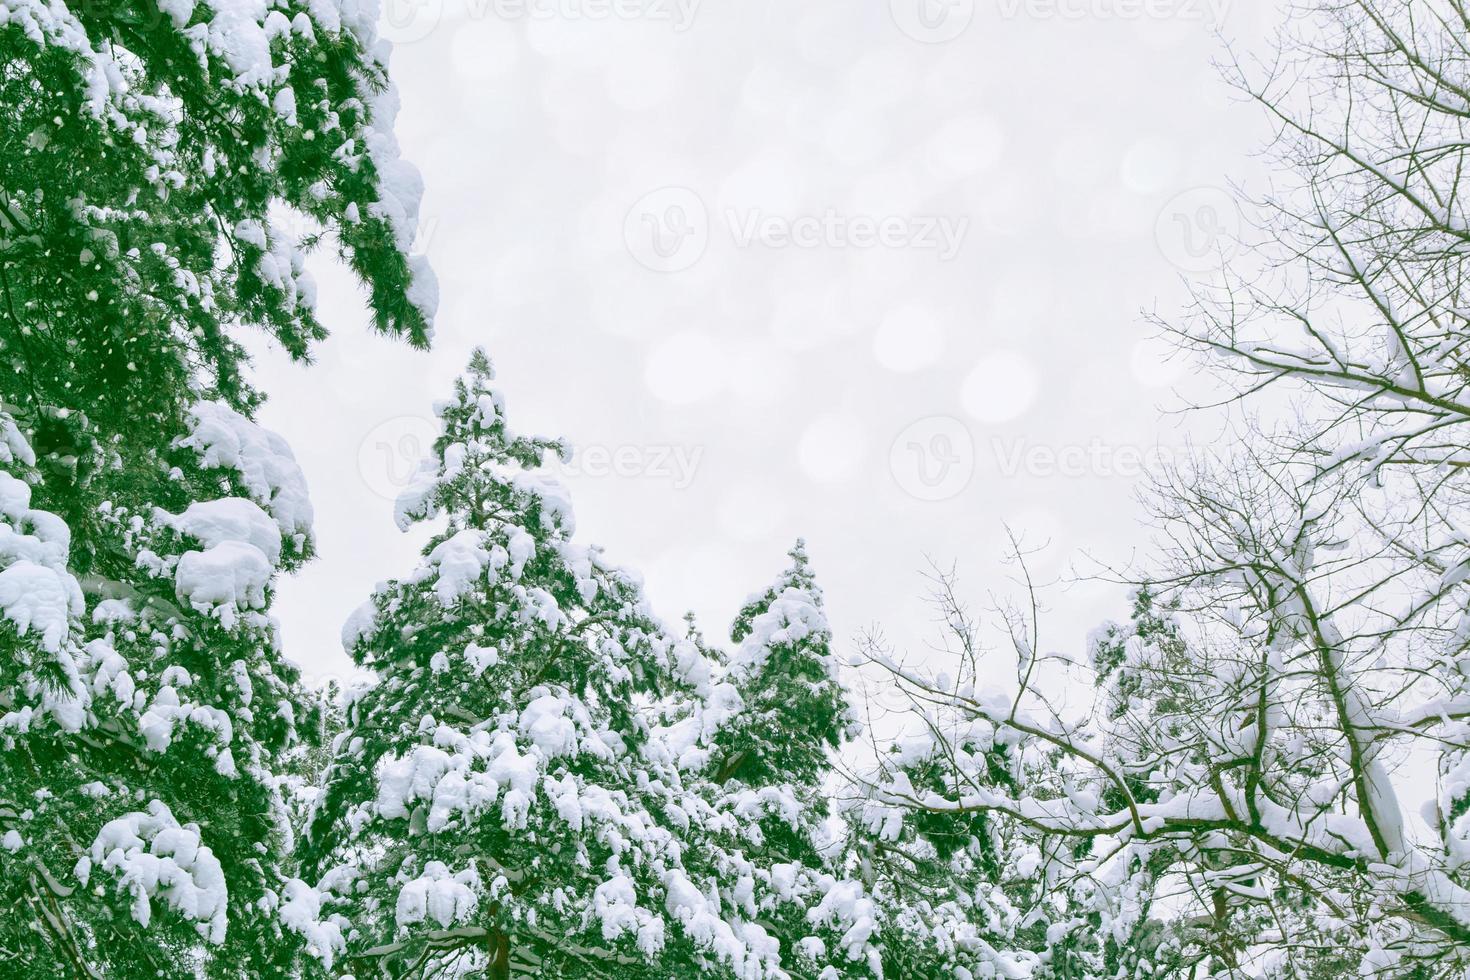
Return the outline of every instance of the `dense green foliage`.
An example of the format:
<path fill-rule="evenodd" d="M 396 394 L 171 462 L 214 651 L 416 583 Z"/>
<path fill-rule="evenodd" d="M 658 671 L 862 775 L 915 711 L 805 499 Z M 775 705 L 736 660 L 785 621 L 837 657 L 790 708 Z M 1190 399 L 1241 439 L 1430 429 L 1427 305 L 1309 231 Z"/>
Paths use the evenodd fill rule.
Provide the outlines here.
<path fill-rule="evenodd" d="M 425 345 L 434 303 L 432 275 L 407 252 L 418 194 L 416 175 L 398 160 L 390 129 L 394 107 L 372 22 L 355 4 L 291 3 L 54 3 L 0 2 L 0 213 L 0 425 L 8 435 L 0 460 L 0 585 L 8 616 L 0 625 L 0 833 L 7 834 L 0 898 L 17 913 L 0 919 L 0 972 L 18 976 L 260 976 L 286 973 L 294 953 L 272 915 L 293 840 L 278 780 L 295 737 L 296 671 L 282 656 L 269 610 L 273 576 L 311 557 L 310 503 L 288 448 L 248 419 L 261 397 L 248 382 L 242 332 L 258 329 L 300 360 L 322 336 L 303 249 L 277 226 L 284 207 L 314 219 L 367 286 L 377 328 Z"/>

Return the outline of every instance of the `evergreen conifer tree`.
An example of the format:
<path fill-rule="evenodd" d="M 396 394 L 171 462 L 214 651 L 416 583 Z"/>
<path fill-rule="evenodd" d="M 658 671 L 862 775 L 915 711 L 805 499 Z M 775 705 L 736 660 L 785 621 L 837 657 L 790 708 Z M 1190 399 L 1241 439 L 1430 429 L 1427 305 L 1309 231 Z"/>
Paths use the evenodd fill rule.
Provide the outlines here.
<path fill-rule="evenodd" d="M 300 473 L 283 442 L 250 420 L 262 397 L 245 376 L 244 330 L 259 330 L 303 361 L 323 334 L 303 256 L 329 235 L 367 288 L 376 327 L 427 344 L 436 289 L 423 260 L 410 255 L 419 191 L 417 174 L 399 159 L 391 130 L 395 106 L 371 4 L 216 0 L 136 4 L 14 0 L 0 10 L 0 291 L 0 707 L 0 899 L 21 912 L 0 921 L 1 969 L 26 976 L 273 976 L 288 970 L 293 944 L 277 917 L 292 840 L 280 785 L 282 757 L 293 739 L 296 671 L 284 658 L 269 609 L 276 575 L 311 557 L 311 510 Z M 291 210 L 321 229 L 300 242 L 284 229 Z"/>
<path fill-rule="evenodd" d="M 713 776 L 716 782 L 737 781 L 752 785 L 786 783 L 799 786 L 808 793 L 818 793 L 831 770 L 829 753 L 856 734 L 856 717 L 841 679 L 819 590 L 803 542 L 799 540 L 790 553 L 792 565 L 766 590 L 749 598 L 732 625 L 731 639 L 737 646 L 723 677 L 739 697 L 739 708 L 720 726 L 712 742 L 717 761 Z"/>
<path fill-rule="evenodd" d="M 573 518 L 566 494 L 541 465 L 561 444 L 512 434 L 485 355 L 477 351 L 450 401 L 437 407 L 444 428 L 416 481 L 399 500 L 400 525 L 442 518 L 415 572 L 382 586 L 346 629 L 343 640 L 359 665 L 376 673 L 379 682 L 353 702 L 310 832 L 305 865 L 315 886 L 310 902 L 327 957 L 360 974 L 481 971 L 486 975 L 665 977 L 699 975 L 780 976 L 778 943 L 728 896 L 739 885 L 739 868 L 705 852 L 710 824 L 742 817 L 716 811 L 683 787 L 675 752 L 652 724 L 655 702 L 707 682 L 711 667 L 695 643 L 671 637 L 649 611 L 637 579 L 609 564 L 599 550 L 572 543 Z"/>
<path fill-rule="evenodd" d="M 743 893 L 750 912 L 777 941 L 783 966 L 792 976 L 881 975 L 873 935 L 876 913 L 862 886 L 841 874 L 842 842 L 828 805 L 837 782 L 831 755 L 857 734 L 858 726 L 832 647 L 832 633 L 803 542 L 798 541 L 789 554 L 791 563 L 768 588 L 749 597 L 731 626 L 732 653 L 710 652 L 710 678 L 675 698 L 668 708 L 675 721 L 664 729 L 680 760 L 685 784 L 716 814 L 739 815 L 736 819 L 709 819 L 704 822 L 707 837 L 698 852 L 708 863 L 708 875 Z"/>

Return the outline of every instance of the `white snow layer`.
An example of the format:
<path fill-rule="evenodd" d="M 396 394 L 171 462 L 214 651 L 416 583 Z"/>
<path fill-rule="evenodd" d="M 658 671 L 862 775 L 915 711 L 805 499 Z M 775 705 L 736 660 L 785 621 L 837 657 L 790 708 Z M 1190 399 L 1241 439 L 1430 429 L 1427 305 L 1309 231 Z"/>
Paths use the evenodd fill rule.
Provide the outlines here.
<path fill-rule="evenodd" d="M 253 502 L 242 498 L 231 497 L 209 501 L 192 503 L 181 515 L 162 514 L 161 520 L 200 542 L 208 549 L 227 541 L 233 541 L 248 544 L 259 550 L 272 566 L 279 561 L 282 542 L 280 530 L 269 515 Z"/>
<path fill-rule="evenodd" d="M 132 896 L 132 916 L 140 925 L 147 926 L 151 920 L 153 899 L 161 899 L 171 910 L 196 923 L 196 930 L 212 944 L 222 943 L 226 933 L 227 888 L 223 870 L 210 848 L 203 844 L 196 824 L 180 825 L 164 802 L 153 800 L 146 812 L 132 812 L 105 824 L 75 870 L 78 878 L 86 885 L 94 866 L 116 875 L 121 887 Z"/>
<path fill-rule="evenodd" d="M 275 522 L 282 536 L 292 541 L 299 550 L 311 541 L 313 513 L 305 478 L 288 445 L 283 438 L 251 421 L 222 402 L 201 402 L 190 409 L 194 427 L 182 444 L 195 450 L 205 468 L 226 468 L 236 471 L 250 496 Z"/>
<path fill-rule="evenodd" d="M 330 970 L 336 955 L 346 949 L 340 917 L 331 917 L 324 922 L 321 917 L 321 894 L 299 879 L 292 878 L 286 881 L 282 896 L 282 903 L 277 913 L 283 925 L 305 938 L 309 953 L 319 958 L 326 969 Z"/>
<path fill-rule="evenodd" d="M 22 635 L 35 630 L 44 649 L 52 653 L 60 652 L 72 618 L 82 616 L 84 603 L 79 583 L 67 568 L 71 533 L 65 522 L 52 513 L 30 509 L 30 487 L 10 474 L 0 471 L 0 566 L 0 609 Z"/>
<path fill-rule="evenodd" d="M 426 864 L 424 874 L 404 885 L 397 898 L 395 920 L 400 927 L 427 921 L 431 921 L 447 928 L 455 923 L 467 920 L 478 906 L 477 890 L 480 883 L 473 865 L 454 875 L 442 862 L 432 861 Z"/>
<path fill-rule="evenodd" d="M 265 590 L 275 569 L 259 549 L 248 543 L 236 541 L 224 541 L 205 551 L 190 551 L 181 556 L 175 572 L 175 587 L 179 599 L 202 611 L 217 609 L 220 619 L 228 628 L 235 622 L 236 610 L 262 608 L 265 604 Z"/>
<path fill-rule="evenodd" d="M 11 473 L 0 470 L 0 618 L 11 623 L 21 637 L 33 637 L 40 650 L 51 657 L 65 684 L 41 683 L 29 662 L 18 678 L 27 698 L 40 704 L 20 704 L 0 718 L 0 729 L 26 731 L 38 714 L 52 717 L 64 730 L 77 731 L 84 725 L 90 699 L 81 677 L 73 632 L 86 608 L 80 584 L 69 570 L 70 529 L 56 514 L 31 508 L 31 486 Z M 35 456 L 11 418 L 0 414 L 0 465 L 32 466 Z M 16 653 L 26 657 L 24 647 Z"/>

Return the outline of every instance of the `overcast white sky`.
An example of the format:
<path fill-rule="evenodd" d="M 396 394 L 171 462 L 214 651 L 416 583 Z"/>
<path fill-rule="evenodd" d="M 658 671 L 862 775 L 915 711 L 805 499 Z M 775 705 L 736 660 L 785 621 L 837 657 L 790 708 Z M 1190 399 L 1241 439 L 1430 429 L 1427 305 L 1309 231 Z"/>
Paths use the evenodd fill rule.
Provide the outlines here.
<path fill-rule="evenodd" d="M 1081 550 L 1122 562 L 1148 541 L 1132 496 L 1142 455 L 1180 442 L 1178 423 L 1160 414 L 1192 380 L 1148 341 L 1141 308 L 1174 309 L 1216 231 L 1235 220 L 1222 187 L 1248 174 L 1264 133 L 1258 112 L 1234 101 L 1209 64 L 1222 50 L 1212 31 L 1222 0 L 389 0 L 384 32 L 398 39 L 391 65 L 402 96 L 399 137 L 426 180 L 420 243 L 435 265 L 443 295 L 435 350 L 425 354 L 368 334 L 361 297 L 327 255 L 315 260 L 323 319 L 335 332 L 309 370 L 263 351 L 258 374 L 271 399 L 261 418 L 289 439 L 312 484 L 321 557 L 279 590 L 288 653 L 317 677 L 349 669 L 337 639 L 340 623 L 379 580 L 409 571 L 422 538 L 393 529 L 390 500 L 432 435 L 428 412 L 478 343 L 495 359 L 516 428 L 568 438 L 581 453 L 570 474 L 581 539 L 605 544 L 613 560 L 643 571 L 656 609 L 670 621 L 692 608 L 716 640 L 746 595 L 768 583 L 795 537 L 807 538 L 839 637 L 879 622 L 899 643 L 916 644 L 927 628 L 919 574 L 927 555 L 958 562 L 976 602 L 1007 586 L 998 567 L 1005 523 L 1053 545 L 1040 564 L 1053 575 Z M 1125 610 L 1116 591 L 1087 585 L 1055 596 L 1057 630 L 1043 644 L 1076 648 L 1086 627 Z M 1264 0 L 1224 7 L 1222 30 L 1250 47 L 1274 18 Z"/>

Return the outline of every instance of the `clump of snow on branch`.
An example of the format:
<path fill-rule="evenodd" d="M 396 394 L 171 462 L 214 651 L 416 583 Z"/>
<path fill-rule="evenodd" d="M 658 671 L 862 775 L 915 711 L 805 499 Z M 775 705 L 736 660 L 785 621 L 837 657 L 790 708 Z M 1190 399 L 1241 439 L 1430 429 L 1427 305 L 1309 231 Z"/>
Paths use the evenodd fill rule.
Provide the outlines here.
<path fill-rule="evenodd" d="M 166 805 L 155 799 L 146 812 L 134 812 L 112 820 L 103 827 L 74 871 L 84 885 L 99 871 L 114 876 L 118 888 L 131 898 L 131 915 L 141 926 L 149 925 L 155 899 L 184 918 L 195 922 L 197 931 L 210 943 L 223 943 L 226 932 L 227 885 L 221 866 L 209 847 L 202 844 L 197 825 L 180 825 Z"/>

